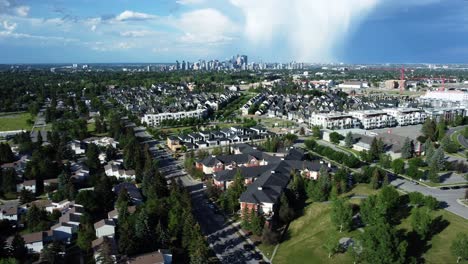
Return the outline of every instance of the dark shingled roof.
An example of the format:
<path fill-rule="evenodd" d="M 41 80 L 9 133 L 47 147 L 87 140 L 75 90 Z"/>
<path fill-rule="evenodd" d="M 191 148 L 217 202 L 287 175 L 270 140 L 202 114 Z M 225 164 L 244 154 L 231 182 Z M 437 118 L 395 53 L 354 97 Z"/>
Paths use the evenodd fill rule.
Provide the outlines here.
<path fill-rule="evenodd" d="M 253 158 L 255 158 L 259 160 L 263 160 L 264 159 L 266 154 L 263 153 L 259 151 L 255 151 L 257 152 L 253 152 L 246 154 L 225 155 L 215 156 L 209 156 L 199 162 L 204 165 L 209 167 L 213 166 L 219 162 L 223 164 L 233 164 L 231 163 L 242 164 L 246 163 L 249 161 Z"/>
<path fill-rule="evenodd" d="M 323 165 L 318 161 L 285 160 L 267 167 L 269 168 L 256 180 L 252 184 L 248 186 L 246 191 L 240 196 L 240 202 L 255 203 L 276 203 L 278 200 L 283 190 L 287 185 L 290 179 L 291 171 L 296 170 L 302 170 L 307 169 L 313 171 L 319 171 Z M 254 167 L 259 169 L 266 166 Z"/>

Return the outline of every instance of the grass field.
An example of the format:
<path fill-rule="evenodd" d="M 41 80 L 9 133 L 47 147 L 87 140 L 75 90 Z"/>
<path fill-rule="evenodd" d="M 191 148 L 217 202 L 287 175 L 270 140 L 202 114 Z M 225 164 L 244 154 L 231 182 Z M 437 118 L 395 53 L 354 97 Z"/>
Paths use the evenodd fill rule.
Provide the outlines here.
<path fill-rule="evenodd" d="M 20 113 L 18 114 L 4 114 L 0 115 L 0 131 L 8 131 L 25 129 L 26 130 L 30 130 L 32 127 L 32 125 L 28 124 L 27 119 L 31 119 L 31 115 L 28 113 Z"/>
<path fill-rule="evenodd" d="M 328 258 L 327 251 L 322 246 L 330 235 L 334 233 L 339 237 L 353 237 L 360 231 L 354 231 L 350 234 L 345 232 L 339 233 L 332 224 L 330 220 L 330 205 L 323 203 L 313 203 L 306 208 L 303 216 L 297 219 L 291 223 L 288 231 L 289 238 L 285 241 L 281 243 L 272 263 L 352 263 L 352 259 L 350 255 L 346 253 L 342 254 L 335 254 L 332 258 Z"/>
<path fill-rule="evenodd" d="M 456 263 L 456 257 L 452 255 L 450 248 L 453 240 L 456 238 L 457 234 L 463 232 L 468 233 L 468 221 L 460 217 L 445 210 L 439 210 L 432 213 L 434 218 L 435 218 L 441 215 L 443 219 L 448 221 L 449 225 L 443 230 L 438 234 L 434 235 L 432 239 L 428 244 L 430 248 L 427 252 L 423 254 L 423 257 L 428 264 L 433 263 L 433 264 L 442 263 Z M 401 226 L 411 232 L 410 223 L 410 217 L 404 220 L 400 226 Z M 463 261 L 459 263 L 468 263 L 468 261 Z"/>
<path fill-rule="evenodd" d="M 330 203 L 313 203 L 305 208 L 304 215 L 293 221 L 290 225 L 287 238 L 281 243 L 273 260 L 274 264 L 287 263 L 353 263 L 351 256 L 347 253 L 339 253 L 329 259 L 326 251 L 322 246 L 331 234 L 335 234 L 338 238 L 345 237 L 357 237 L 360 232 L 357 229 L 349 233 L 344 232 L 340 233 L 335 229 L 330 220 Z M 448 226 L 444 228 L 441 232 L 433 236 L 431 241 L 428 244 L 428 250 L 421 256 L 425 259 L 425 263 L 456 263 L 456 257 L 452 255 L 450 248 L 452 242 L 458 233 L 464 232 L 468 232 L 468 221 L 445 210 L 439 210 L 432 213 L 434 218 L 441 216 L 444 220 L 448 221 Z M 366 184 L 361 184 L 342 196 L 357 195 L 370 195 L 379 192 L 372 189 Z M 411 232 L 410 215 L 399 224 L 397 229 L 403 229 L 407 232 Z M 260 249 L 270 253 L 274 248 L 260 246 Z M 350 202 L 355 203 L 354 198 Z"/>

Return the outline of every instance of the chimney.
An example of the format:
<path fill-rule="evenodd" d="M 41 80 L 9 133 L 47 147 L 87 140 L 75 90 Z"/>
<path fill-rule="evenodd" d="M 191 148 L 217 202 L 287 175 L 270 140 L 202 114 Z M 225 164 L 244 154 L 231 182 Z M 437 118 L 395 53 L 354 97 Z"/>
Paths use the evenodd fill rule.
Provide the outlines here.
<path fill-rule="evenodd" d="M 264 189 L 260 186 L 258 188 L 258 190 L 262 191 L 260 190 Z"/>
<path fill-rule="evenodd" d="M 331 168 L 332 164 L 331 166 L 331 163 L 328 163 L 328 167 Z"/>
<path fill-rule="evenodd" d="M 273 170 L 272 169 L 271 174 L 274 174 L 276 172 Z"/>
<path fill-rule="evenodd" d="M 216 156 L 217 155 L 212 155 L 212 158 L 215 158 Z"/>

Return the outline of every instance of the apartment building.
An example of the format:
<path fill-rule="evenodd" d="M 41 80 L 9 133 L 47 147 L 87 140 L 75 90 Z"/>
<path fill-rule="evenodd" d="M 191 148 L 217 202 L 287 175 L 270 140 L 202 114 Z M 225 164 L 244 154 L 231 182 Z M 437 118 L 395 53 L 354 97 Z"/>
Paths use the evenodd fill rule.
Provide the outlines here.
<path fill-rule="evenodd" d="M 309 124 L 312 128 L 312 126 L 318 126 L 322 128 L 331 129 L 342 129 L 357 128 L 361 125 L 358 119 L 354 118 L 351 114 L 337 113 L 319 113 L 317 114 L 312 114 L 309 119 Z"/>
<path fill-rule="evenodd" d="M 387 113 L 389 115 L 394 117 L 400 126 L 413 125 L 424 123 L 425 120 L 427 116 L 426 114 L 423 110 L 415 108 L 390 108 L 386 109 L 382 110 Z"/>
<path fill-rule="evenodd" d="M 165 113 L 153 114 L 146 114 L 141 118 L 142 123 L 146 123 L 150 126 L 159 126 L 163 120 L 180 120 L 186 118 L 200 118 L 204 117 L 207 113 L 207 109 L 195 109 L 197 110 L 188 111 L 184 111 L 171 113 L 169 112 Z"/>
<path fill-rule="evenodd" d="M 397 122 L 395 117 L 390 115 L 383 111 L 377 110 L 367 110 L 363 111 L 355 111 L 349 112 L 350 115 L 360 121 L 364 129 L 374 129 L 388 127 L 396 126 Z"/>

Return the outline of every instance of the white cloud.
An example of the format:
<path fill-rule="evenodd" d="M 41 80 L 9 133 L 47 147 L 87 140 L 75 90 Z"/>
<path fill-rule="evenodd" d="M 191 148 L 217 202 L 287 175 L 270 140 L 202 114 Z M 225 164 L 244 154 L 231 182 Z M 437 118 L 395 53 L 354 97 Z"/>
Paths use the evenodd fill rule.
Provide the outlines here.
<path fill-rule="evenodd" d="M 156 16 L 149 14 L 131 11 L 130 10 L 126 10 L 124 11 L 115 17 L 115 20 L 120 21 L 141 20 L 148 20 L 156 18 Z"/>
<path fill-rule="evenodd" d="M 19 6 L 15 8 L 15 13 L 19 16 L 24 17 L 28 16 L 30 9 L 30 7 L 28 6 Z"/>
<path fill-rule="evenodd" d="M 191 5 L 202 4 L 206 2 L 206 0 L 177 0 L 176 3 L 182 5 Z"/>
<path fill-rule="evenodd" d="M 211 44 L 229 41 L 234 38 L 232 36 L 237 30 L 237 28 L 231 20 L 216 9 L 207 8 L 209 9 L 201 9 L 188 12 L 181 15 L 181 17 L 173 24 L 184 34 L 178 39 L 181 41 L 187 43 L 204 43 Z"/>
<path fill-rule="evenodd" d="M 365 18 L 372 9 L 376 7 L 380 0 L 291 0 L 287 1 L 281 0 L 230 0 L 232 4 L 240 9 L 245 17 L 244 32 L 250 42 L 265 47 L 265 43 L 269 43 L 273 41 L 284 41 L 292 59 L 303 61 L 328 61 L 334 59 L 334 48 L 361 20 Z"/>
<path fill-rule="evenodd" d="M 155 32 L 147 30 L 131 30 L 129 31 L 125 31 L 120 33 L 120 36 L 125 37 L 145 37 L 156 34 L 155 33 Z"/>
<path fill-rule="evenodd" d="M 17 25 L 16 23 L 11 23 L 5 20 L 5 21 L 2 22 L 2 25 L 6 32 L 12 32 L 16 29 Z"/>

